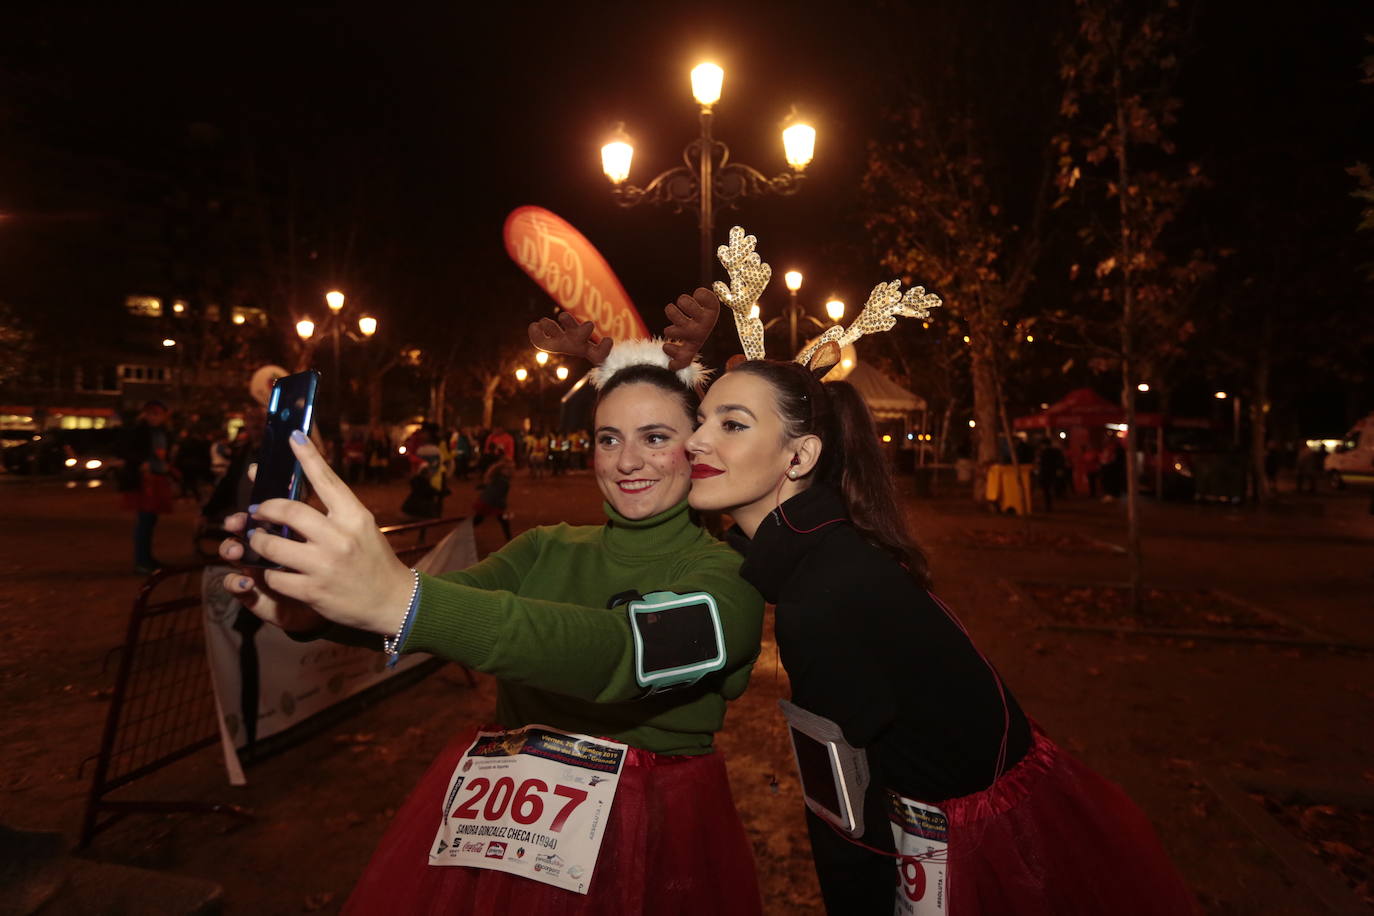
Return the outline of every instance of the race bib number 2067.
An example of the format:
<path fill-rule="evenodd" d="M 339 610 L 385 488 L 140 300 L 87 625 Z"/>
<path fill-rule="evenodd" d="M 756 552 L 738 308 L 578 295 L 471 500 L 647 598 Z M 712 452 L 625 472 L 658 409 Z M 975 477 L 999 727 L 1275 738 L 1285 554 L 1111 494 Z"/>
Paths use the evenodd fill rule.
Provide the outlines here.
<path fill-rule="evenodd" d="M 435 866 L 467 866 L 507 872 L 584 894 L 588 891 L 628 747 L 624 744 L 536 725 L 510 731 L 481 732 L 457 764 L 446 792 L 442 823 L 431 847 L 429 862 Z"/>

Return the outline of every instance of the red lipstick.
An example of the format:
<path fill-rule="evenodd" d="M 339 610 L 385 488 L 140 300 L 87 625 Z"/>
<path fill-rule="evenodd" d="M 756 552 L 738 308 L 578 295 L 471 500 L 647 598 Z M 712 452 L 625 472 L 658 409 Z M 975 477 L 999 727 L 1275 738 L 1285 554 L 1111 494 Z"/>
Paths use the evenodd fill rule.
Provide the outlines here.
<path fill-rule="evenodd" d="M 716 476 L 724 473 L 724 470 L 703 464 L 693 464 L 691 471 L 691 479 L 702 479 Z"/>

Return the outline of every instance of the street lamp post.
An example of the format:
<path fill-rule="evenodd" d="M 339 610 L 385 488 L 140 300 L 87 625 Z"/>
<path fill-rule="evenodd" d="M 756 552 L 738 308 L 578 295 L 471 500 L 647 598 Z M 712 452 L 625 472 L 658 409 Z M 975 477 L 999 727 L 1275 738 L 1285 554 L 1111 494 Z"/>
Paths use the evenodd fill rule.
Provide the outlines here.
<path fill-rule="evenodd" d="M 340 377 L 340 347 L 339 334 L 340 314 L 344 306 L 345 296 L 341 291 L 333 290 L 325 294 L 326 303 L 331 315 L 330 323 L 333 353 L 332 382 L 336 435 L 342 438 L 343 411 Z"/>
<path fill-rule="evenodd" d="M 569 369 L 564 365 L 549 366 L 549 353 L 539 350 L 534 353 L 535 368 L 531 371 L 521 367 L 517 367 L 514 373 L 516 381 L 523 384 L 533 373 L 537 384 L 536 416 L 540 429 L 545 429 L 544 388 L 546 375 L 550 370 L 559 383 L 566 381 L 569 375 Z"/>
<path fill-rule="evenodd" d="M 790 124 L 782 133 L 789 171 L 770 178 L 748 165 L 730 161 L 728 146 L 712 136 L 713 106 L 720 98 L 724 71 L 713 63 L 703 63 L 694 68 L 691 75 L 693 94 L 700 107 L 699 117 L 700 135 L 683 150 L 683 165 L 661 172 L 643 187 L 627 183 L 634 149 L 622 126 L 602 149 L 603 171 L 612 183 L 616 203 L 627 208 L 645 201 L 672 206 L 674 213 L 693 207 L 699 215 L 701 285 L 708 288 L 713 274 L 714 216 L 717 206 L 728 207 L 741 198 L 772 193 L 789 196 L 799 189 L 803 174 L 814 153 L 815 129 L 801 122 Z"/>
<path fill-rule="evenodd" d="M 782 314 L 765 323 L 765 331 L 771 328 L 784 318 L 788 320 L 789 334 L 789 354 L 796 354 L 799 349 L 799 323 L 804 320 L 823 332 L 829 325 L 809 314 L 799 305 L 797 294 L 803 282 L 803 275 L 798 271 L 793 270 L 785 273 L 784 280 L 789 293 L 789 301 Z M 833 325 L 839 323 L 844 313 L 845 303 L 837 298 L 832 298 L 826 304 L 826 311 Z"/>
<path fill-rule="evenodd" d="M 340 348 L 340 336 L 347 336 L 356 341 L 369 341 L 378 330 L 377 318 L 367 315 L 359 316 L 357 323 L 358 334 L 345 329 L 343 325 L 342 312 L 346 296 L 340 291 L 334 290 L 327 293 L 325 297 L 330 314 L 328 320 L 328 332 L 332 338 L 333 358 L 333 382 L 334 415 L 338 435 L 342 436 L 343 414 L 342 389 L 340 374 L 341 361 Z M 296 322 L 295 329 L 298 336 L 303 342 L 310 340 L 318 328 L 313 320 L 306 318 Z"/>

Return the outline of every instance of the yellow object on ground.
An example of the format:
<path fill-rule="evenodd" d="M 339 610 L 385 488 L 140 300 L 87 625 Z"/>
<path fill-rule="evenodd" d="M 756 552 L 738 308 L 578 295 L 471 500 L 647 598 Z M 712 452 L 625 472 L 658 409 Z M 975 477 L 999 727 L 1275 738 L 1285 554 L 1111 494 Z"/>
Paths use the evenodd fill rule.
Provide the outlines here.
<path fill-rule="evenodd" d="M 988 467 L 985 498 L 996 505 L 997 511 L 1002 512 L 1011 511 L 1020 514 L 1029 514 L 1033 509 L 1031 474 L 1032 468 L 1028 463 L 1019 466 L 1023 487 L 1017 487 L 1015 471 L 1016 467 L 1009 464 L 995 464 Z"/>

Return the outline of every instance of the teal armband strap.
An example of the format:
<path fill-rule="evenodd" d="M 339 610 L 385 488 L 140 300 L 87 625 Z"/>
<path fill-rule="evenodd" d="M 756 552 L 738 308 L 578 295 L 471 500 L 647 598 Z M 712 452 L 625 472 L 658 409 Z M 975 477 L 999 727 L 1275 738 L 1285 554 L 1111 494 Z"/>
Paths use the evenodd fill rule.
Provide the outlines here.
<path fill-rule="evenodd" d="M 726 659 L 723 631 L 716 602 L 710 594 L 703 592 L 680 594 L 669 592 L 654 592 L 628 603 L 629 622 L 634 636 L 635 654 L 635 675 L 639 686 L 652 688 L 653 692 L 694 684 L 706 675 L 725 667 Z"/>

